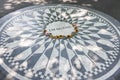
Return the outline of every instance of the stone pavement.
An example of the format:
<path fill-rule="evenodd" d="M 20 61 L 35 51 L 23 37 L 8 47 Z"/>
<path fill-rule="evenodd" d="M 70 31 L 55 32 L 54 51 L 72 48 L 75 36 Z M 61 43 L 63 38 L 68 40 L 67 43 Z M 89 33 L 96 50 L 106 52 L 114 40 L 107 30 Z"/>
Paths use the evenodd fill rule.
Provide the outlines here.
<path fill-rule="evenodd" d="M 111 16 L 120 21 L 120 14 L 119 16 L 120 12 L 120 0 L 0 0 L 0 17 L 2 17 L 9 13 L 22 8 L 34 5 L 47 4 L 67 4 L 65 3 L 70 4 L 72 4 L 84 6 L 89 7 L 93 9 L 95 9 L 99 11 L 101 11 Z"/>
<path fill-rule="evenodd" d="M 84 6 L 89 7 L 93 9 L 95 9 L 99 11 L 103 12 L 113 17 L 119 21 L 120 21 L 120 0 L 0 0 L 0 18 L 16 10 L 26 7 L 35 5 L 44 4 L 52 4 L 50 3 L 59 4 L 63 4 L 67 3 L 68 4 L 72 4 Z M 0 74 L 0 80 L 4 80 L 6 75 L 2 74 Z M 115 80 L 120 80 L 120 75 L 118 75 Z"/>

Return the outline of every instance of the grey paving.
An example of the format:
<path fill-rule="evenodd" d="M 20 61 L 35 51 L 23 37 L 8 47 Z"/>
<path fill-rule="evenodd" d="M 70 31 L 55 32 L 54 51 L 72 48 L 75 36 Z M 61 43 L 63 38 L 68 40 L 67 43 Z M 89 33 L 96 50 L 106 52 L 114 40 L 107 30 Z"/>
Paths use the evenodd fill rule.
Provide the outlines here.
<path fill-rule="evenodd" d="M 120 0 L 0 0 L 0 17 L 2 17 L 9 13 L 22 8 L 34 5 L 49 4 L 72 4 L 84 6 L 92 8 L 103 12 L 111 16 L 120 21 L 120 14 L 119 16 L 120 12 L 120 7 L 119 3 L 120 5 Z"/>

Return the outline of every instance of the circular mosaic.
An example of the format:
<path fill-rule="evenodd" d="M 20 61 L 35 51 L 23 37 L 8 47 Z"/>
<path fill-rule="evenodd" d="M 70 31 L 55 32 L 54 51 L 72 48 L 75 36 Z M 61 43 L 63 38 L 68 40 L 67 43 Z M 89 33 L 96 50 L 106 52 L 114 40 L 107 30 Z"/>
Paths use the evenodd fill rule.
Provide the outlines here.
<path fill-rule="evenodd" d="M 119 69 L 118 65 L 120 61 L 120 32 L 118 28 L 109 20 L 97 12 L 81 7 L 70 6 L 60 5 L 55 5 L 51 6 L 36 6 L 25 9 L 25 10 L 18 14 L 5 21 L 1 26 L 0 31 L 0 53 L 1 57 L 0 60 L 0 64 L 3 68 L 5 70 L 11 75 L 16 78 L 22 80 L 89 80 L 105 80 L 109 78 Z"/>

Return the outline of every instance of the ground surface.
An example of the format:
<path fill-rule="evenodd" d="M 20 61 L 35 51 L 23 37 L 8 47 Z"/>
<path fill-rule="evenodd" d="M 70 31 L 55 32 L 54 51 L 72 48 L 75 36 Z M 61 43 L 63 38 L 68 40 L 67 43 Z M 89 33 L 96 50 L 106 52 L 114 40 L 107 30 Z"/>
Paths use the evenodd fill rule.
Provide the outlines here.
<path fill-rule="evenodd" d="M 120 0 L 0 0 L 0 18 L 16 10 L 26 7 L 34 5 L 45 4 L 53 4 L 51 3 L 58 4 L 67 4 L 65 3 L 69 4 L 72 4 L 84 6 L 89 7 L 93 9 L 95 9 L 99 11 L 103 12 L 113 17 L 119 21 L 120 21 Z M 1 74 L 0 73 L 0 80 L 4 80 L 6 76 L 7 75 Z M 115 80 L 120 80 L 120 75 L 118 75 Z M 0 72 L 1 73 L 1 70 Z"/>
<path fill-rule="evenodd" d="M 67 4 L 65 3 L 70 4 L 74 4 L 88 7 L 101 11 L 111 16 L 120 21 L 120 0 L 0 0 L 0 17 L 2 17 L 9 13 L 22 8 L 34 5 L 45 4 L 53 4 L 51 3 L 56 4 Z"/>

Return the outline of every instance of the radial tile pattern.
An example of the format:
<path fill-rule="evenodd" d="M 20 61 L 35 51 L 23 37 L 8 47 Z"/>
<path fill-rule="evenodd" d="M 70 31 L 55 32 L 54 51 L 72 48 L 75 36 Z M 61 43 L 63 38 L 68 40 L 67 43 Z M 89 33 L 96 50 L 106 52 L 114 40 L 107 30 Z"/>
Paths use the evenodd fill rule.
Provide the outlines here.
<path fill-rule="evenodd" d="M 0 56 L 1 54 L 0 62 L 1 66 L 10 74 L 18 79 L 25 80 L 89 80 L 87 79 L 96 80 L 106 80 L 112 75 L 119 69 L 118 65 L 120 61 L 119 62 L 120 50 L 120 33 L 118 28 L 107 19 L 103 16 L 88 9 L 80 7 L 76 7 L 61 5 L 63 6 L 60 5 L 56 6 L 38 6 L 25 9 L 23 9 L 24 11 L 15 16 L 15 15 L 6 21 L 1 25 L 0 32 Z"/>

